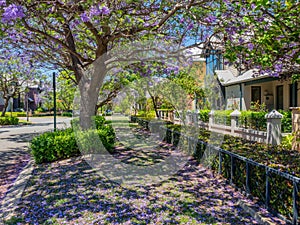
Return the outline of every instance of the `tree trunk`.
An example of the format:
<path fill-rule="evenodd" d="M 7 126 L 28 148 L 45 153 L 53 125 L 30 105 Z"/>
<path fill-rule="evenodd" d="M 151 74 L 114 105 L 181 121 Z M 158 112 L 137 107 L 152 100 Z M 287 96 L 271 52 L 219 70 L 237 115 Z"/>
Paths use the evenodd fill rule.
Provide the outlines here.
<path fill-rule="evenodd" d="M 159 118 L 159 115 L 156 101 L 156 97 L 155 97 L 151 95 L 150 94 L 151 98 L 155 112 L 157 118 Z"/>
<path fill-rule="evenodd" d="M 10 98 L 4 98 L 5 100 L 4 106 L 2 112 L 1 116 L 4 117 L 9 103 Z"/>
<path fill-rule="evenodd" d="M 96 116 L 96 111 L 95 111 L 97 104 L 100 89 L 103 83 L 103 81 L 107 71 L 104 62 L 104 60 L 100 58 L 101 59 L 98 59 L 94 62 L 92 70 L 88 73 L 89 72 L 84 72 L 82 77 L 79 83 L 80 95 L 80 125 L 82 129 L 86 130 L 92 127 L 92 116 Z"/>

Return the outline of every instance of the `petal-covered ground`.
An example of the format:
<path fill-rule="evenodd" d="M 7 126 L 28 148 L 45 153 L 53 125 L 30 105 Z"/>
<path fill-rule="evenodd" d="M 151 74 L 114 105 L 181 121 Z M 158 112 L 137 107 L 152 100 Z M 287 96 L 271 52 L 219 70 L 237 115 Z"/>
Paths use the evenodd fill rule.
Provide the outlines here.
<path fill-rule="evenodd" d="M 256 205 L 228 185 L 223 179 L 215 176 L 208 170 L 191 160 L 186 167 L 171 178 L 158 184 L 128 187 L 113 183 L 97 174 L 85 161 L 79 158 L 74 158 L 56 163 L 40 166 L 36 169 L 23 194 L 22 200 L 17 212 L 17 217 L 21 218 L 22 224 L 135 224 L 260 224 L 239 206 L 239 202 L 244 199 L 249 204 Z M 266 212 L 262 211 L 263 216 L 270 218 L 276 224 L 284 224 Z"/>
<path fill-rule="evenodd" d="M 189 160 L 185 167 L 168 179 L 157 184 L 133 185 L 122 185 L 115 183 L 100 175 L 80 157 L 49 164 L 36 166 L 24 192 L 14 220 L 22 224 L 261 224 L 251 216 L 239 205 L 241 201 L 260 210 L 260 214 L 275 224 L 286 224 L 261 209 L 255 202 L 248 199 L 229 185 L 224 179 L 213 174 L 211 170 L 205 168 L 193 160 Z M 148 151 L 137 152 L 120 147 L 114 156 L 127 162 L 142 165 L 143 160 L 147 165 L 161 160 L 169 154 L 173 149 L 162 146 L 154 151 Z M 141 135 L 146 134 L 145 131 L 140 131 Z"/>
<path fill-rule="evenodd" d="M 14 158 L 2 165 L 0 165 L 0 175 L 1 173 L 0 180 L 0 204 L 5 195 L 5 194 L 10 187 L 11 187 L 18 176 L 18 175 L 27 164 L 31 156 L 27 153 L 22 151 L 21 153 L 17 152 L 14 157 Z M 11 155 L 13 154 L 9 154 L 12 159 Z M 3 153 L 2 156 L 4 155 Z"/>

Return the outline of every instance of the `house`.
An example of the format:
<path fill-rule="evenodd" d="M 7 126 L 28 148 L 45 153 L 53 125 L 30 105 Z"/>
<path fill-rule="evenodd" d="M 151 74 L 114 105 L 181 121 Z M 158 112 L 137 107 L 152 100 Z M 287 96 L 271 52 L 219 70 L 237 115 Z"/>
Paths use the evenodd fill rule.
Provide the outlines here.
<path fill-rule="evenodd" d="M 292 83 L 290 79 L 283 79 L 279 77 L 272 77 L 267 74 L 261 75 L 260 76 L 256 70 L 250 70 L 242 71 L 234 67 L 230 64 L 225 65 L 221 52 L 218 48 L 212 48 L 209 44 L 206 51 L 206 76 L 212 77 L 216 74 L 225 103 L 225 109 L 230 109 L 249 110 L 252 102 L 256 102 L 260 104 L 265 104 L 268 110 L 279 109 L 287 110 L 291 107 L 295 107 L 300 105 L 300 94 L 298 90 L 298 82 Z"/>
<path fill-rule="evenodd" d="M 267 74 L 263 75 L 258 75 L 255 70 L 249 70 L 245 72 L 240 75 L 235 75 L 228 69 L 226 70 L 216 70 L 215 72 L 221 84 L 225 89 L 224 93 L 224 97 L 226 101 L 226 109 L 232 109 L 249 110 L 252 102 L 257 102 L 260 104 L 265 103 L 267 110 L 278 109 L 282 109 L 286 110 L 290 107 L 295 107 L 299 105 L 299 100 L 300 98 L 298 90 L 298 82 L 292 83 L 290 79 L 284 80 L 278 77 L 271 77 Z"/>
<path fill-rule="evenodd" d="M 13 111 L 16 111 L 16 109 L 22 109 L 25 111 L 27 110 L 27 106 L 26 102 L 28 99 L 28 109 L 29 111 L 33 111 L 37 109 L 37 108 L 41 106 L 41 102 L 40 95 L 41 91 L 40 87 L 36 85 L 37 86 L 32 86 L 28 88 L 28 92 L 19 94 L 18 97 L 14 98 L 12 103 L 10 100 L 7 110 L 8 112 L 11 111 L 11 107 L 13 107 Z M 2 97 L 1 92 L 0 95 L 0 111 L 2 111 L 4 106 L 4 100 Z"/>
<path fill-rule="evenodd" d="M 204 48 L 202 43 L 198 47 L 194 47 L 188 50 L 188 53 L 186 53 L 186 56 L 192 58 L 192 65 L 190 69 L 190 74 L 191 72 L 198 81 L 199 81 L 197 85 L 204 87 L 204 83 L 206 71 L 206 60 L 204 54 Z M 199 101 L 201 101 L 202 100 L 196 97 L 198 96 L 189 96 L 187 100 L 188 104 L 188 109 L 191 110 L 196 110 L 198 109 Z"/>

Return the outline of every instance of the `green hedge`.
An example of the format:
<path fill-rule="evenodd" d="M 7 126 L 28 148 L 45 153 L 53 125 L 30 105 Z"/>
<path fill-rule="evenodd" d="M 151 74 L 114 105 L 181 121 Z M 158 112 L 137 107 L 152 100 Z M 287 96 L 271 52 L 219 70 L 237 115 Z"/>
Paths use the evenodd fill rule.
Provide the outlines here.
<path fill-rule="evenodd" d="M 263 131 L 267 129 L 267 123 L 265 118 L 266 112 L 245 111 L 241 111 L 241 115 L 239 118 L 239 126 L 251 129 L 262 130 L 264 130 Z M 283 115 L 282 122 L 282 132 L 284 133 L 288 133 L 292 132 L 292 123 L 291 112 L 290 110 L 284 111 L 286 110 L 279 110 L 279 112 Z M 216 112 L 215 110 L 215 123 L 219 123 L 228 125 L 229 127 L 231 122 L 230 114 L 233 110 L 225 110 L 221 111 L 217 110 Z M 204 122 L 209 122 L 209 116 L 210 110 L 200 110 L 199 113 L 199 119 Z"/>
<path fill-rule="evenodd" d="M 291 133 L 292 131 L 292 112 L 289 110 L 285 111 L 283 110 L 279 110 L 279 111 L 283 116 L 282 121 L 281 119 L 282 125 L 282 132 L 285 133 Z"/>
<path fill-rule="evenodd" d="M 70 112 L 63 112 L 61 115 L 61 116 L 66 117 L 71 117 L 74 115 Z"/>
<path fill-rule="evenodd" d="M 36 137 L 34 137 L 30 144 L 31 152 L 33 156 L 36 163 L 52 162 L 61 159 L 69 158 L 70 157 L 80 155 L 80 152 L 77 146 L 73 130 L 72 128 L 68 128 L 64 130 L 60 130 L 53 132 L 46 132 Z"/>
<path fill-rule="evenodd" d="M 271 146 L 265 144 L 248 141 L 244 139 L 225 135 L 221 148 L 257 162 L 290 174 L 296 176 L 300 177 L 300 170 L 299 166 L 300 162 L 300 153 L 296 151 L 285 149 L 285 145 Z M 291 220 L 292 210 L 293 183 L 285 178 L 273 173 L 272 172 L 269 178 L 271 185 L 271 195 L 270 206 L 271 210 L 278 212 Z M 196 148 L 193 153 L 193 156 L 202 163 L 208 163 L 208 165 L 217 172 L 219 168 L 219 156 L 214 152 L 207 149 L 206 143 L 211 141 L 210 132 L 201 128 L 199 131 L 199 140 L 203 141 L 197 143 Z M 265 180 L 266 172 L 265 167 L 260 167 L 250 164 L 250 180 L 249 182 L 251 195 L 257 197 L 264 203 L 265 201 Z M 246 163 L 238 158 L 234 160 L 235 167 L 233 175 L 233 182 L 235 186 L 245 191 L 246 177 Z M 227 154 L 221 152 L 222 162 L 222 175 L 229 180 L 231 176 L 231 157 Z M 169 132 L 166 132 L 164 141 L 171 143 L 171 139 L 177 144 L 181 134 Z M 180 131 L 181 127 L 178 125 L 174 126 L 172 125 L 167 127 L 172 130 Z M 207 158 L 203 161 L 204 154 Z M 300 196 L 300 191 L 298 194 L 298 199 Z M 297 213 L 300 213 L 299 208 Z"/>
<path fill-rule="evenodd" d="M 260 130 L 265 131 L 267 128 L 267 122 L 265 118 L 265 116 L 267 113 L 268 112 L 263 112 L 245 111 L 241 111 L 241 115 L 239 118 L 239 125 L 246 128 Z"/>
<path fill-rule="evenodd" d="M 95 145 L 96 142 L 91 141 L 91 137 L 96 137 L 95 134 L 99 137 L 103 145 L 108 152 L 113 152 L 114 145 L 115 141 L 115 134 L 113 129 L 111 125 L 107 123 L 104 118 L 100 116 L 94 117 L 96 124 L 97 129 L 92 129 L 85 131 L 78 131 L 75 138 L 74 132 L 72 128 L 68 128 L 63 130 L 59 130 L 54 132 L 46 132 L 38 136 L 34 137 L 30 144 L 31 152 L 34 158 L 36 163 L 40 163 L 51 162 L 76 156 L 81 155 L 77 144 L 76 139 L 78 140 L 81 147 L 84 147 L 84 149 L 80 149 L 86 153 L 96 153 L 90 146 L 91 146 L 98 150 Z"/>
<path fill-rule="evenodd" d="M 220 124 L 222 124 L 230 126 L 231 124 L 231 119 L 230 114 L 234 111 L 232 110 L 216 110 L 214 113 L 214 117 L 215 123 Z"/>
<path fill-rule="evenodd" d="M 16 117 L 12 117 L 7 116 L 3 117 L 0 117 L 0 125 L 18 125 L 19 123 L 19 119 Z"/>
<path fill-rule="evenodd" d="M 151 119 L 156 117 L 156 114 L 154 110 L 149 111 L 145 111 L 142 110 L 138 111 L 138 112 L 136 116 L 138 117 L 142 117 L 146 118 Z"/>
<path fill-rule="evenodd" d="M 210 110 L 206 110 L 208 109 L 204 110 L 200 110 L 199 113 L 199 117 L 200 121 L 208 123 L 209 121 L 209 114 Z"/>

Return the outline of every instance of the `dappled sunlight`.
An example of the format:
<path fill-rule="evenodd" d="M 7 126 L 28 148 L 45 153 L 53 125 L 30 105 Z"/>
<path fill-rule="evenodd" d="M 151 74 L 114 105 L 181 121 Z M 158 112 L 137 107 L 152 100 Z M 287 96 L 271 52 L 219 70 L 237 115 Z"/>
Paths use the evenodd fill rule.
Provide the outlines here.
<path fill-rule="evenodd" d="M 33 176 L 29 181 L 23 195 L 21 203 L 17 211 L 17 216 L 26 223 L 33 224 L 53 223 L 58 224 L 189 224 L 260 224 L 239 205 L 240 200 L 260 210 L 259 205 L 246 198 L 232 187 L 222 178 L 216 175 L 210 170 L 203 167 L 194 160 L 188 161 L 184 168 L 179 171 L 168 179 L 158 183 L 129 185 L 125 184 L 119 185 L 98 174 L 96 170 L 90 167 L 81 157 L 48 164 L 42 164 L 33 171 Z M 127 149 L 122 146 L 117 147 L 114 157 L 121 159 L 126 163 L 132 163 L 138 165 L 154 164 L 168 156 L 172 150 L 169 146 L 162 143 L 152 151 L 139 151 Z M 261 214 L 279 224 L 281 223 L 262 209 Z M 142 129 L 140 134 L 146 133 Z"/>

